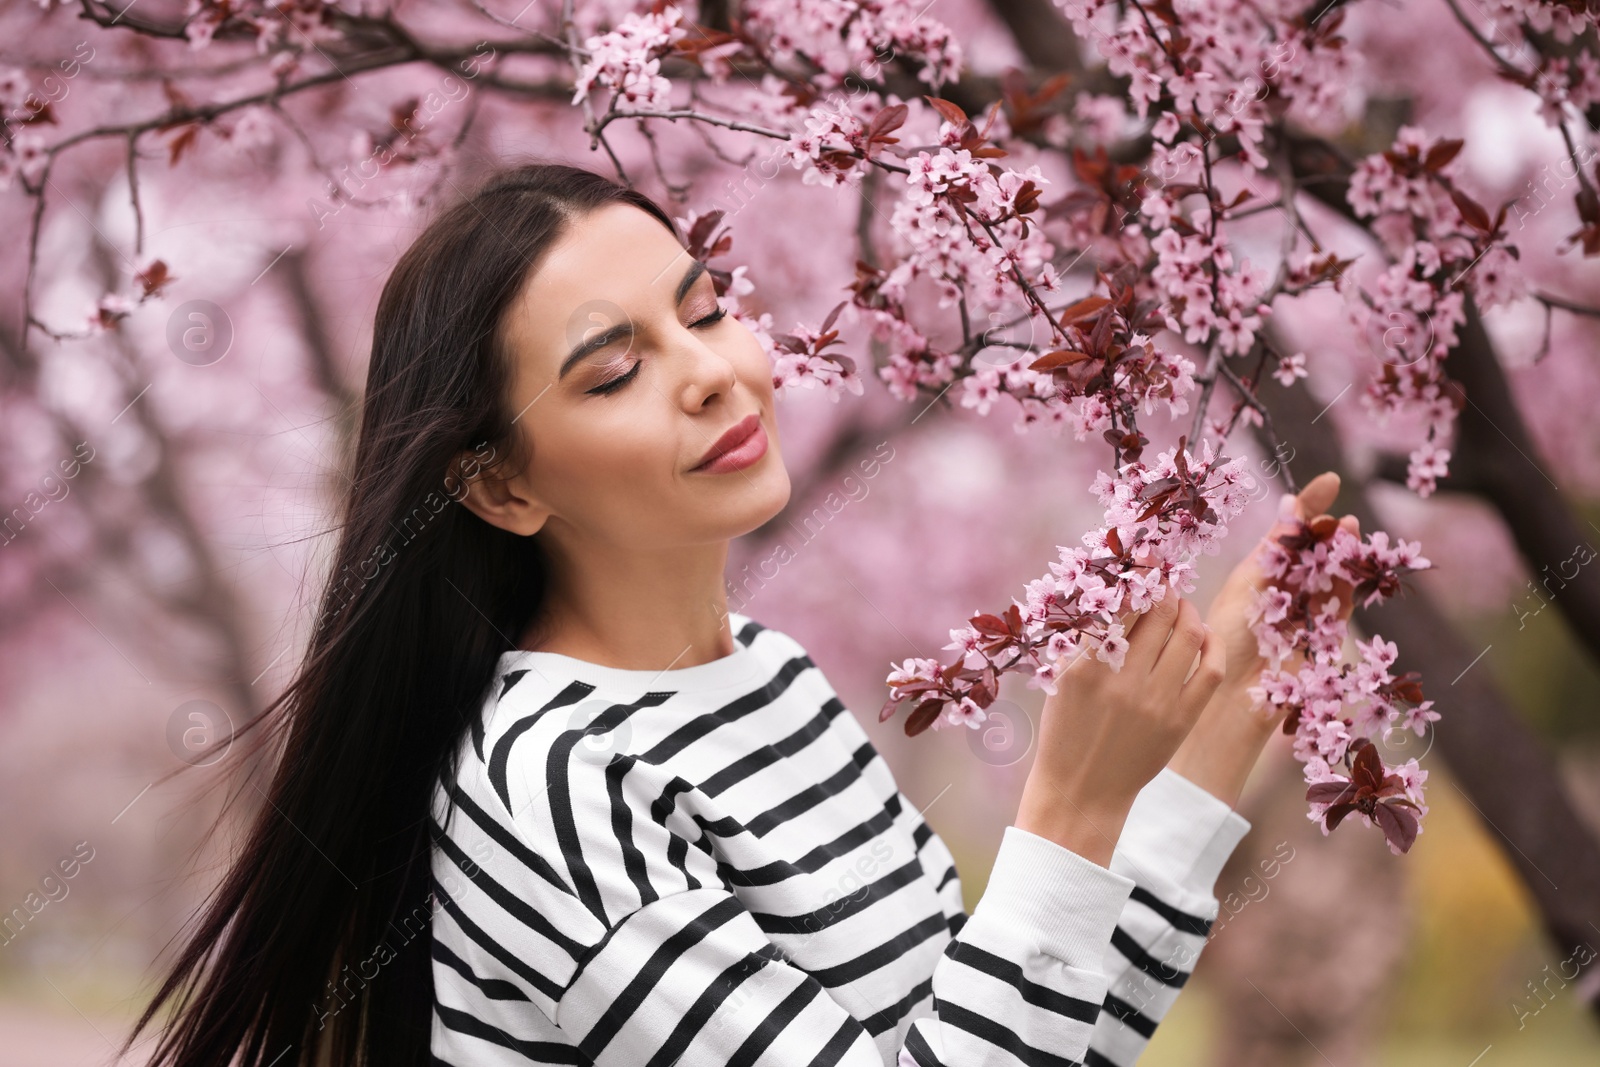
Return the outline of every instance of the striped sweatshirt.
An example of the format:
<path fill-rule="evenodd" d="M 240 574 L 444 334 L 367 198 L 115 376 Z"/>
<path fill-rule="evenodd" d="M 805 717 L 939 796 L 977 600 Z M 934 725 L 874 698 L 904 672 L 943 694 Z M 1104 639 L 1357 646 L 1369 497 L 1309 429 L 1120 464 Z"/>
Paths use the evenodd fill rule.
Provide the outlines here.
<path fill-rule="evenodd" d="M 1149 783 L 1134 802 L 1108 868 L 1014 825 L 1006 827 L 985 891 L 969 916 L 951 851 L 897 786 L 889 767 L 804 649 L 790 636 L 733 612 L 734 652 L 704 664 L 666 671 L 618 670 L 550 652 L 505 652 L 480 717 L 463 741 L 457 773 L 437 786 L 432 813 L 432 1062 L 453 1067 L 595 1064 L 610 1067 L 839 1064 L 851 1067 L 1131 1066 L 1185 983 L 1218 912 L 1214 880 L 1250 824 L 1224 803 L 1168 769 Z"/>

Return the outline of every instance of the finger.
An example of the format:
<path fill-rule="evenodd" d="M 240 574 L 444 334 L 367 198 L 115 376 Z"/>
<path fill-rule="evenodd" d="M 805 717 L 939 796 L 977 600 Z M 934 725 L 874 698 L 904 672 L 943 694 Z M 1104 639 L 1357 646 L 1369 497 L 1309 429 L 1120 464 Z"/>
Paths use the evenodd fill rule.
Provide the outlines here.
<path fill-rule="evenodd" d="M 1131 633 L 1132 628 L 1139 618 L 1139 613 L 1135 612 L 1130 605 L 1128 598 L 1124 597 L 1116 611 L 1111 614 L 1114 622 L 1121 623 L 1124 628 L 1125 635 Z"/>
<path fill-rule="evenodd" d="M 1206 631 L 1198 657 L 1191 673 L 1179 693 L 1177 706 L 1187 721 L 1195 721 L 1219 686 L 1226 670 L 1226 643 L 1214 632 Z"/>
<path fill-rule="evenodd" d="M 1176 693 L 1183 684 L 1208 633 L 1198 610 L 1190 600 L 1183 600 L 1180 605 L 1168 638 L 1151 670 L 1151 683 L 1162 693 Z"/>
<path fill-rule="evenodd" d="M 1129 646 L 1124 661 L 1125 667 L 1133 667 L 1143 674 L 1147 674 L 1155 663 L 1181 609 L 1182 598 L 1169 587 L 1161 600 L 1136 618 L 1126 635 Z"/>
<path fill-rule="evenodd" d="M 1327 471 L 1313 479 L 1298 493 L 1299 517 L 1304 521 L 1309 521 L 1311 517 L 1327 512 L 1338 495 L 1340 484 L 1339 476 L 1335 472 Z"/>

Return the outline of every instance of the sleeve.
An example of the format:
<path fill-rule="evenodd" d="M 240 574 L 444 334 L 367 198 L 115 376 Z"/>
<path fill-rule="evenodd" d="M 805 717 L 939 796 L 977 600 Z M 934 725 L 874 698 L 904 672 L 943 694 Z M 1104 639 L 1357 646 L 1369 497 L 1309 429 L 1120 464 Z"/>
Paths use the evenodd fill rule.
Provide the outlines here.
<path fill-rule="evenodd" d="M 1103 967 L 1109 987 L 1091 1039 L 1084 1067 L 1133 1067 L 1186 982 L 1211 934 L 1220 907 L 1213 888 L 1223 865 L 1252 825 L 1221 800 L 1170 769 L 1163 769 L 1141 792 L 1131 808 L 1112 859 L 1111 870 L 1131 878 L 1135 884 L 1110 939 Z"/>
<path fill-rule="evenodd" d="M 549 810 L 566 890 L 535 906 L 558 920 L 576 951 L 554 957 L 555 997 L 538 1003 L 584 1062 L 606 1067 L 755 1064 L 786 1067 L 816 1064 L 886 1067 L 884 1055 L 862 1024 L 812 975 L 789 961 L 729 886 L 752 892 L 784 881 L 784 871 L 739 869 L 713 857 L 707 840 L 719 828 L 684 813 L 672 796 L 631 797 L 624 757 L 603 768 L 574 768 L 573 776 L 603 774 L 605 783 L 552 782 Z M 1111 934 L 1135 882 L 1043 838 L 1011 826 L 1006 829 L 987 888 L 970 918 L 947 923 L 960 931 L 946 943 L 931 973 L 933 1013 L 915 1018 L 891 1063 L 903 1067 L 999 1067 L 1082 1062 L 1106 993 L 1102 966 Z M 939 888 L 948 919 L 962 908 L 953 866 Z M 943 865 L 926 869 L 924 876 L 940 880 Z"/>

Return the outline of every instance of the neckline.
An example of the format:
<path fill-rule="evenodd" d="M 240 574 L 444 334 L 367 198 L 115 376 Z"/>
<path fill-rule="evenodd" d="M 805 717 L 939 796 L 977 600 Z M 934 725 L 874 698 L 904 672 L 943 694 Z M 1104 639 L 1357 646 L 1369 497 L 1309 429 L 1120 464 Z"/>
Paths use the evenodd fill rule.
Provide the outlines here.
<path fill-rule="evenodd" d="M 665 670 L 625 669 L 598 664 L 562 653 L 514 649 L 501 653 L 499 674 L 503 675 L 519 666 L 530 668 L 542 676 L 589 682 L 600 688 L 632 692 L 676 691 L 716 689 L 744 682 L 755 676 L 760 664 L 754 651 L 738 638 L 750 618 L 738 612 L 729 612 L 728 619 L 734 647 L 730 654 L 702 664 Z"/>

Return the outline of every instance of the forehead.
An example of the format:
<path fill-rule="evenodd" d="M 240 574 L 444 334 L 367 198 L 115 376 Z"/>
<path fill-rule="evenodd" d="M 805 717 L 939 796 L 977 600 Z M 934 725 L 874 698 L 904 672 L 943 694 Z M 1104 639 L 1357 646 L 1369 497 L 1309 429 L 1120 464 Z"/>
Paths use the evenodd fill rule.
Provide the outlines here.
<path fill-rule="evenodd" d="M 562 324 L 583 305 L 601 301 L 613 302 L 622 312 L 645 315 L 672 304 L 676 285 L 693 260 L 676 238 L 659 220 L 633 205 L 612 202 L 570 221 L 525 284 L 519 302 L 527 334 L 553 344 L 565 336 Z"/>
<path fill-rule="evenodd" d="M 568 352 L 599 328 L 635 318 L 647 318 L 671 308 L 676 285 L 693 260 L 675 237 L 658 219 L 632 204 L 610 203 L 571 219 L 524 283 L 505 320 L 507 342 L 519 355 L 519 376 L 531 373 L 537 381 L 552 382 Z"/>

